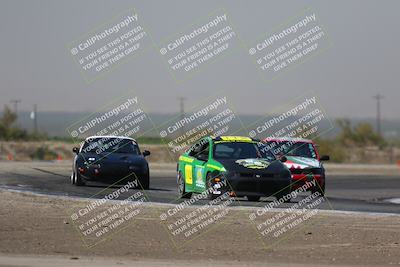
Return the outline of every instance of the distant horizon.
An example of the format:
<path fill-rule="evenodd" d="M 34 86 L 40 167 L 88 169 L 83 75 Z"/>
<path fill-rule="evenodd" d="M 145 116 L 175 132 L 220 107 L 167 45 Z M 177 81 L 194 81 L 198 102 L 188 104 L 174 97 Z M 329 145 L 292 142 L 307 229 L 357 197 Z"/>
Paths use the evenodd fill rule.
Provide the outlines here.
<path fill-rule="evenodd" d="M 75 114 L 94 114 L 99 113 L 95 111 L 97 110 L 79 111 L 60 111 L 38 110 L 37 112 L 38 114 L 43 113 L 54 113 Z M 345 117 L 329 117 L 332 119 L 340 119 L 361 120 L 376 120 L 376 117 L 352 117 L 349 116 Z M 268 115 L 276 115 L 279 113 L 266 113 L 262 114 L 248 113 L 242 113 L 238 112 L 237 115 L 244 116 L 249 116 L 262 117 Z M 150 114 L 166 116 L 175 115 L 180 115 L 179 111 L 175 112 L 170 112 L 166 113 L 162 112 L 148 112 L 145 114 Z M 400 121 L 400 117 L 398 118 L 386 118 L 382 115 L 381 120 L 382 121 Z M 30 114 L 33 110 L 29 111 L 30 110 L 18 110 L 18 114 L 22 113 L 26 114 Z M 3 114 L 4 109 L 0 109 L 0 114 Z M 14 112 L 13 108 L 10 107 L 12 112 Z M 216 114 L 214 113 L 209 113 L 212 114 Z M 186 114 L 189 112 L 185 112 Z"/>
<path fill-rule="evenodd" d="M 98 113 L 88 112 L 76 112 L 70 111 L 66 112 L 58 111 L 38 111 L 38 123 L 39 129 L 46 132 L 52 136 L 67 136 L 66 128 L 88 115 Z M 400 138 L 400 119 L 388 119 L 382 118 L 381 122 L 382 132 L 387 137 Z M 173 118 L 179 117 L 179 112 L 166 114 L 160 113 L 151 113 L 146 113 L 158 126 Z M 17 125 L 29 131 L 33 129 L 33 121 L 29 118 L 30 112 L 24 111 L 18 111 L 19 115 Z M 256 121 L 258 121 L 268 116 L 272 116 L 277 114 L 267 114 L 261 115 L 243 114 L 237 113 L 238 117 L 244 122 L 246 127 L 250 126 Z M 329 119 L 334 123 L 336 119 L 349 119 L 353 126 L 359 123 L 364 122 L 370 123 L 375 130 L 376 126 L 376 118 L 336 118 L 334 117 Z M 340 129 L 335 125 L 333 129 L 328 132 L 325 136 L 331 137 L 336 135 Z M 157 135 L 154 131 L 152 135 L 153 136 Z"/>

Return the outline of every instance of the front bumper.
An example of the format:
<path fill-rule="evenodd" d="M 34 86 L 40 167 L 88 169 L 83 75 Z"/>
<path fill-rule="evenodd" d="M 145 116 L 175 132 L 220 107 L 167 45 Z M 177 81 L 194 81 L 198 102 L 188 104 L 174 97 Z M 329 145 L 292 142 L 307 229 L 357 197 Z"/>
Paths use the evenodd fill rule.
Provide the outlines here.
<path fill-rule="evenodd" d="M 244 196 L 273 196 L 278 192 L 288 194 L 291 190 L 291 181 L 290 177 L 274 177 L 274 175 L 256 175 L 258 174 L 246 176 L 242 175 L 233 175 L 226 178 L 227 182 L 227 191 L 229 191 L 234 195 L 239 197 Z"/>
<path fill-rule="evenodd" d="M 310 182 L 314 180 L 318 183 L 320 187 L 324 187 L 323 186 L 325 183 L 325 176 L 320 174 L 314 174 L 308 173 L 310 174 L 292 174 L 292 190 L 295 190 L 303 186 L 306 182 Z M 307 190 L 309 191 L 313 189 L 314 188 L 308 188 Z"/>
<path fill-rule="evenodd" d="M 110 183 L 123 182 L 132 180 L 145 178 L 148 174 L 148 170 L 144 168 L 134 167 L 127 165 L 114 164 L 110 164 L 104 165 L 95 164 L 90 166 L 81 168 L 77 170 L 85 181 L 94 181 L 106 183 Z"/>

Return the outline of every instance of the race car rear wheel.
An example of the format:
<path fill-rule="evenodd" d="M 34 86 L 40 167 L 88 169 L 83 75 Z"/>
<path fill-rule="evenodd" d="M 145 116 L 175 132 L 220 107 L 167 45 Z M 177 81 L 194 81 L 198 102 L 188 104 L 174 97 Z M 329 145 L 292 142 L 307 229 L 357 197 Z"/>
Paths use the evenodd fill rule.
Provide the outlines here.
<path fill-rule="evenodd" d="M 185 188 L 185 184 L 184 177 L 183 177 L 181 172 L 179 170 L 177 176 L 178 189 L 179 197 L 181 198 L 185 198 L 190 199 L 192 194 L 191 192 L 186 192 Z"/>
<path fill-rule="evenodd" d="M 149 173 L 147 173 L 141 180 L 140 178 L 140 183 L 141 185 L 144 190 L 148 190 L 149 189 L 150 181 Z"/>
<path fill-rule="evenodd" d="M 81 177 L 82 176 L 78 173 L 76 173 L 74 174 L 75 178 L 74 177 L 75 181 L 75 185 L 78 186 L 84 186 L 85 184 L 85 183 Z"/>
<path fill-rule="evenodd" d="M 325 182 L 322 186 L 317 183 L 311 190 L 312 194 L 317 193 L 315 192 L 319 192 L 321 197 L 324 197 L 325 195 Z"/>
<path fill-rule="evenodd" d="M 259 201 L 260 197 L 261 196 L 247 196 L 247 199 L 250 201 Z"/>

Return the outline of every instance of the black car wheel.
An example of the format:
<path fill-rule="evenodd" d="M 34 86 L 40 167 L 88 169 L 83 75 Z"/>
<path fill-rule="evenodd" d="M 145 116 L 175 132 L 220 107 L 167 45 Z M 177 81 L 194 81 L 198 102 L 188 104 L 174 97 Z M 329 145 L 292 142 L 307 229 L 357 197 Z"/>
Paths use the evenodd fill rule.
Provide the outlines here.
<path fill-rule="evenodd" d="M 206 178 L 207 183 L 208 199 L 212 200 L 217 198 L 220 195 L 217 195 L 213 194 L 213 193 L 211 189 L 214 185 L 213 180 L 214 178 L 212 174 L 211 173 L 207 173 Z"/>
<path fill-rule="evenodd" d="M 178 185 L 178 189 L 179 197 L 181 198 L 185 198 L 190 199 L 192 194 L 191 192 L 186 192 L 185 189 L 185 184 L 184 177 L 183 177 L 181 172 L 179 171 L 178 170 L 177 179 Z"/>
<path fill-rule="evenodd" d="M 72 185 L 75 185 L 76 181 L 75 179 L 75 175 L 74 172 L 72 172 L 70 177 L 70 181 Z"/>
<path fill-rule="evenodd" d="M 317 182 L 315 186 L 311 189 L 312 194 L 317 193 L 315 192 L 319 192 L 321 197 L 324 197 L 325 195 L 325 182 L 322 186 Z"/>
<path fill-rule="evenodd" d="M 74 173 L 74 177 L 75 183 L 73 183 L 77 186 L 84 186 L 85 184 L 85 183 L 82 178 L 80 174 L 78 173 Z"/>
<path fill-rule="evenodd" d="M 146 174 L 148 175 L 146 175 L 141 179 L 140 180 L 141 185 L 144 190 L 148 190 L 149 189 L 150 181 L 149 173 Z"/>

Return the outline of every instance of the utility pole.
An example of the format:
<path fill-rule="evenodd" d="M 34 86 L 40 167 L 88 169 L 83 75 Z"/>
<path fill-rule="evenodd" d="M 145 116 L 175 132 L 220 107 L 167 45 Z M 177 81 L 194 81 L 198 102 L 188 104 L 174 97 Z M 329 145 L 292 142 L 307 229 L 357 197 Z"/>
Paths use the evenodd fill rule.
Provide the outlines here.
<path fill-rule="evenodd" d="M 16 123 L 18 126 L 18 104 L 22 102 L 21 101 L 20 99 L 14 99 L 9 101 L 13 104 L 14 108 L 14 113 L 16 116 Z"/>
<path fill-rule="evenodd" d="M 187 99 L 184 97 L 178 97 L 178 99 L 180 103 L 180 115 L 182 121 L 185 117 L 184 104 L 184 101 Z M 181 135 L 184 135 L 185 133 L 184 126 L 182 126 L 181 131 Z"/>
<path fill-rule="evenodd" d="M 376 126 L 377 132 L 381 137 L 381 115 L 380 104 L 380 100 L 384 98 L 384 96 L 378 93 L 377 95 L 373 96 L 374 100 L 375 98 L 377 102 L 377 109 Z"/>
<path fill-rule="evenodd" d="M 21 101 L 20 99 L 16 100 L 18 99 L 14 99 L 9 101 L 13 104 L 14 108 L 14 112 L 17 116 L 18 110 L 18 104 L 22 102 Z"/>

